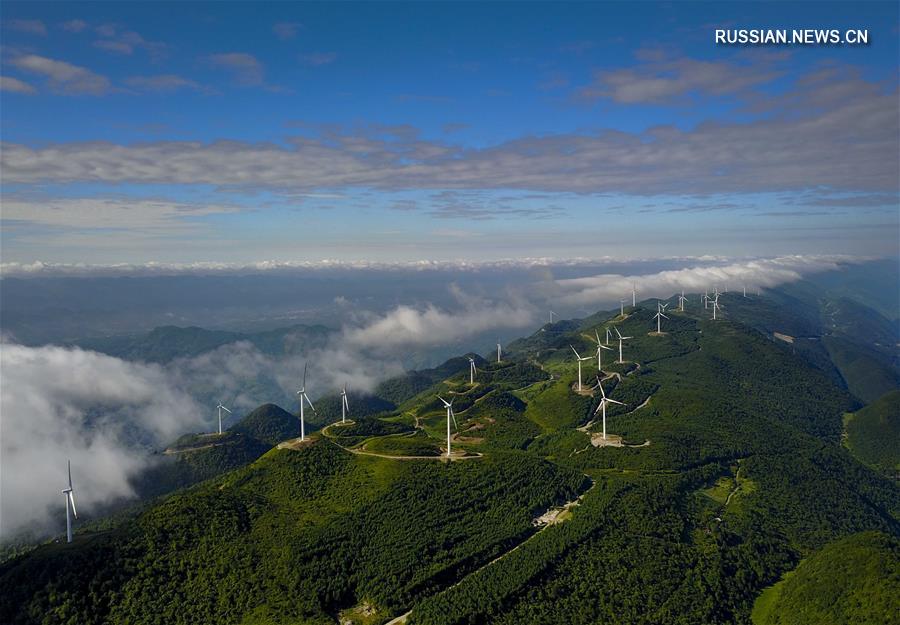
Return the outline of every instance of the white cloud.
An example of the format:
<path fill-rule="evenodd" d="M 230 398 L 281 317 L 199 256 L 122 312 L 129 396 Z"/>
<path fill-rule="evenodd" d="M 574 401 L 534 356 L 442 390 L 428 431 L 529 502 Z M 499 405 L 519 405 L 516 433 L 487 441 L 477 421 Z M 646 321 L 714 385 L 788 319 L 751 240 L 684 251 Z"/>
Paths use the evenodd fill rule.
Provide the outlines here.
<path fill-rule="evenodd" d="M 297 35 L 298 30 L 302 28 L 302 24 L 297 22 L 280 22 L 273 25 L 272 29 L 276 36 L 283 41 L 292 39 Z"/>
<path fill-rule="evenodd" d="M 124 82 L 130 87 L 143 92 L 160 93 L 168 93 L 184 89 L 202 92 L 212 92 L 210 90 L 192 80 L 173 74 L 163 74 L 165 75 L 141 76 L 134 76 L 126 78 Z"/>
<path fill-rule="evenodd" d="M 110 81 L 104 76 L 95 73 L 87 69 L 66 62 L 32 54 L 28 54 L 13 59 L 9 62 L 20 69 L 43 76 L 47 79 L 48 86 L 53 90 L 61 93 L 75 95 L 101 95 L 106 93 L 111 89 Z"/>
<path fill-rule="evenodd" d="M 207 60 L 213 65 L 227 70 L 232 73 L 235 83 L 241 86 L 253 86 L 263 84 L 264 70 L 263 65 L 251 54 L 234 52 L 208 55 Z"/>
<path fill-rule="evenodd" d="M 6 143 L 0 156 L 6 181 L 19 183 L 68 182 L 203 184 L 273 190 L 277 192 L 335 190 L 362 188 L 381 190 L 428 189 L 440 190 L 511 189 L 576 193 L 616 193 L 641 196 L 789 192 L 806 192 L 811 189 L 866 193 L 895 191 L 900 160 L 900 134 L 897 89 L 868 81 L 851 70 L 806 75 L 788 94 L 772 96 L 764 105 L 778 112 L 740 121 L 710 121 L 687 129 L 671 126 L 654 127 L 638 133 L 609 130 L 523 137 L 478 149 L 415 135 L 375 136 L 369 129 L 340 129 L 323 134 L 322 138 L 290 137 L 286 145 L 242 141 L 188 142 L 165 141 L 130 145 L 95 142 L 57 144 L 40 147 Z M 239 84 L 263 84 L 263 66 L 251 55 L 234 53 L 212 56 L 211 61 L 233 72 Z"/>
<path fill-rule="evenodd" d="M 6 538 L 23 529 L 59 528 L 61 501 L 60 491 L 65 485 L 66 458 L 72 461 L 76 500 L 82 510 L 133 494 L 128 480 L 148 464 L 147 454 L 126 440 L 133 440 L 136 434 L 150 443 L 162 442 L 198 423 L 199 409 L 188 395 L 171 384 L 169 376 L 161 366 L 127 362 L 93 352 L 49 346 L 35 348 L 6 343 L 0 345 L 0 365 L 3 375 L 1 438 L 2 462 L 0 498 L 0 537 Z"/>
<path fill-rule="evenodd" d="M 317 52 L 300 55 L 300 62 L 305 65 L 312 66 L 321 66 L 333 63 L 337 58 L 337 54 L 333 52 Z"/>
<path fill-rule="evenodd" d="M 0 76 L 0 91 L 5 91 L 24 94 L 33 94 L 37 92 L 35 88 L 29 84 L 16 78 L 5 76 Z"/>
<path fill-rule="evenodd" d="M 85 21 L 78 19 L 74 19 L 65 22 L 60 25 L 62 29 L 69 32 L 78 33 L 82 32 L 89 25 Z"/>
<path fill-rule="evenodd" d="M 344 330 L 344 340 L 352 346 L 368 349 L 383 350 L 393 350 L 407 347 L 444 345 L 494 329 L 503 328 L 526 328 L 535 322 L 535 313 L 533 307 L 522 300 L 516 299 L 506 302 L 494 302 L 471 297 L 450 286 L 461 308 L 450 311 L 440 309 L 430 304 L 420 308 L 402 305 L 386 314 L 368 319 L 365 324 Z"/>
<path fill-rule="evenodd" d="M 647 275 L 632 275 L 608 274 L 555 281 L 556 290 L 552 295 L 560 303 L 573 306 L 608 305 L 631 296 L 632 284 L 636 287 L 638 299 L 651 298 L 666 299 L 683 290 L 687 292 L 698 292 L 715 287 L 737 289 L 746 283 L 747 289 L 768 288 L 799 280 L 811 273 L 838 269 L 841 263 L 860 262 L 865 259 L 842 256 L 803 256 L 796 255 L 771 258 L 710 264 L 660 272 Z"/>
<path fill-rule="evenodd" d="M 21 32 L 43 36 L 47 36 L 47 29 L 45 25 L 42 21 L 34 19 L 15 19 L 9 21 L 9 27 L 20 32 Z"/>
<path fill-rule="evenodd" d="M 221 205 L 190 204 L 159 200 L 112 198 L 55 198 L 27 199 L 12 197 L 3 199 L 2 219 L 19 221 L 47 226 L 82 229 L 131 229 L 142 230 L 158 228 L 173 229 L 184 227 L 186 220 L 210 215 L 237 212 L 238 207 Z"/>

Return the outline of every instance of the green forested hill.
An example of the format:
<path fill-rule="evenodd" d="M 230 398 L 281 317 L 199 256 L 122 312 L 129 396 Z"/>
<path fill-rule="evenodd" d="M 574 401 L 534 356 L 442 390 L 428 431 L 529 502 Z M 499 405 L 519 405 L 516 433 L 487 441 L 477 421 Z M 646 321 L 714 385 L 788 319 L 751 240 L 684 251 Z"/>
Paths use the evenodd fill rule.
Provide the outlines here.
<path fill-rule="evenodd" d="M 841 445 L 842 415 L 858 405 L 852 395 L 790 346 L 734 320 L 740 301 L 732 301 L 723 321 L 712 322 L 704 310 L 674 311 L 657 336 L 650 307 L 554 324 L 508 347 L 502 363 L 479 362 L 479 375 L 469 384 L 467 357 L 382 383 L 370 403 L 380 409 L 350 425 L 327 427 L 308 444 L 271 450 L 251 464 L 180 492 L 106 533 L 79 532 L 74 545 L 48 545 L 0 567 L 0 622 L 254 623 L 383 623 L 405 612 L 407 624 L 505 623 L 750 624 L 753 602 L 762 590 L 836 540 L 869 530 L 900 537 L 900 492 L 896 484 L 863 465 Z M 607 326 L 628 335 L 621 365 L 605 352 L 601 383 L 608 396 L 626 404 L 607 408 L 608 439 L 602 440 L 596 360 L 583 363 L 583 391 L 577 391 L 577 370 L 570 345 L 585 354 L 595 353 L 594 331 L 604 337 Z M 439 460 L 446 443 L 446 414 L 437 394 L 454 402 L 453 463 Z M 578 504 L 542 517 L 549 507 L 577 500 Z M 297 434 L 286 427 L 268 439 Z"/>
<path fill-rule="evenodd" d="M 866 532 L 852 535 L 829 544 L 805 560 L 781 582 L 766 591 L 753 610 L 754 625 L 880 625 L 895 622 L 900 614 L 900 542 L 894 537 L 878 532 Z"/>
<path fill-rule="evenodd" d="M 896 476 L 900 475 L 900 390 L 894 390 L 884 395 L 876 401 L 855 413 L 847 415 L 845 421 L 846 445 L 860 461 L 890 475 Z"/>

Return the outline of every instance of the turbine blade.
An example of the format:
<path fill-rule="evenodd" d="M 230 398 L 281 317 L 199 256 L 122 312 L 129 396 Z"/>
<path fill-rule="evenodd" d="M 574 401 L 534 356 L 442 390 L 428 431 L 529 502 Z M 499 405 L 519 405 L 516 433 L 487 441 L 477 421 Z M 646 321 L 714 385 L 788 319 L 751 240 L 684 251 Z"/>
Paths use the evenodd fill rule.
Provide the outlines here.
<path fill-rule="evenodd" d="M 232 411 L 231 411 L 227 408 L 225 406 L 221 406 L 223 410 L 224 410 L 229 413 L 232 413 Z"/>
<path fill-rule="evenodd" d="M 455 429 L 458 431 L 459 429 L 458 424 L 455 418 L 455 414 L 451 407 L 448 407 L 449 409 L 450 414 L 454 424 Z"/>
<path fill-rule="evenodd" d="M 69 489 L 73 488 L 72 484 L 71 469 L 71 465 L 70 460 L 67 460 L 68 476 L 68 483 Z"/>
<path fill-rule="evenodd" d="M 304 365 L 303 384 L 303 388 L 305 389 L 307 374 L 308 363 L 307 361 Z"/>
<path fill-rule="evenodd" d="M 313 404 L 306 393 L 304 393 L 302 397 L 306 400 L 310 407 L 314 412 L 317 412 Z"/>
<path fill-rule="evenodd" d="M 612 403 L 622 405 L 624 406 L 628 404 L 614 400 L 607 398 L 606 401 Z"/>

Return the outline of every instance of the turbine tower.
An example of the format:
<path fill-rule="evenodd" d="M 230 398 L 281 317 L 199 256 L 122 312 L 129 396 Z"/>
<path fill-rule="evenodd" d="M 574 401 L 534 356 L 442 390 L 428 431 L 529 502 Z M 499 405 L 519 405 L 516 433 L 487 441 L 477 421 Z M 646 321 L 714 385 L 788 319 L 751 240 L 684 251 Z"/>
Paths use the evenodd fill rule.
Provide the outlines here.
<path fill-rule="evenodd" d="M 342 416 L 341 423 L 344 424 L 346 420 L 346 416 L 349 411 L 349 406 L 346 387 L 346 383 L 342 389 L 341 394 Z"/>
<path fill-rule="evenodd" d="M 475 362 L 473 358 L 469 357 L 468 359 L 470 364 L 470 384 L 474 384 L 474 379 L 475 373 L 477 373 Z"/>
<path fill-rule="evenodd" d="M 438 397 L 444 405 L 447 411 L 447 454 L 448 460 L 451 454 L 451 428 L 450 424 L 452 419 L 455 427 L 458 431 L 458 426 L 452 408 L 452 402 L 448 402 L 438 395 Z"/>
<path fill-rule="evenodd" d="M 622 299 L 620 301 L 620 316 L 624 317 L 624 305 L 625 301 L 626 300 Z"/>
<path fill-rule="evenodd" d="M 718 293 L 713 301 L 713 314 L 712 319 L 715 320 L 717 319 L 717 312 L 720 308 L 719 304 L 718 303 Z"/>
<path fill-rule="evenodd" d="M 582 367 L 581 365 L 582 361 L 590 360 L 592 358 L 591 356 L 581 357 L 578 353 L 573 346 L 569 345 L 575 354 L 577 359 L 578 367 L 578 383 L 577 387 L 579 392 L 583 391 L 582 390 Z"/>
<path fill-rule="evenodd" d="M 687 299 L 684 295 L 684 291 L 682 290 L 681 294 L 678 299 L 679 303 L 679 310 L 680 312 L 684 312 L 684 304 L 687 300 Z"/>
<path fill-rule="evenodd" d="M 596 387 L 600 389 L 602 398 L 595 413 L 598 412 L 602 412 L 602 437 L 605 441 L 607 437 L 606 432 L 606 404 L 611 403 L 625 406 L 627 404 L 611 399 L 606 396 L 602 386 L 602 383 L 598 375 L 597 379 L 598 383 Z"/>
<path fill-rule="evenodd" d="M 220 402 L 217 407 L 218 413 L 218 434 L 220 435 L 223 433 L 222 428 L 222 410 L 224 410 L 230 414 L 231 414 L 231 411 L 223 405 Z"/>
<path fill-rule="evenodd" d="M 297 395 L 299 396 L 300 408 L 300 430 L 301 434 L 300 438 L 303 442 L 305 439 L 305 426 L 304 401 L 308 403 L 313 412 L 317 414 L 317 412 L 306 392 L 306 383 L 308 363 L 305 363 L 302 387 L 298 390 Z"/>
<path fill-rule="evenodd" d="M 597 354 L 598 372 L 602 372 L 602 350 L 613 351 L 608 346 L 603 345 L 596 330 L 595 331 L 595 335 L 597 343 Z M 607 343 L 609 338 L 609 332 L 607 328 Z"/>
<path fill-rule="evenodd" d="M 617 362 L 620 364 L 624 364 L 623 355 L 623 341 L 629 339 L 634 338 L 629 336 L 622 336 L 618 329 L 619 328 L 615 328 L 616 333 L 618 337 L 619 349 L 619 359 Z"/>
<path fill-rule="evenodd" d="M 73 540 L 73 527 L 72 523 L 73 517 L 77 520 L 77 514 L 75 506 L 71 472 L 71 463 L 67 459 L 68 475 L 68 488 L 62 490 L 66 500 L 66 517 L 67 539 L 67 543 L 71 543 Z"/>
<path fill-rule="evenodd" d="M 632 284 L 632 308 L 636 307 L 636 286 L 634 282 Z"/>
<path fill-rule="evenodd" d="M 746 284 L 743 284 L 742 288 L 743 292 L 743 297 L 747 298 L 746 288 Z"/>
<path fill-rule="evenodd" d="M 501 356 L 502 352 L 501 345 L 498 341 L 497 346 L 497 363 L 499 364 L 501 361 Z"/>
<path fill-rule="evenodd" d="M 658 306 L 658 312 L 654 317 L 657 321 L 657 334 L 661 334 L 661 318 L 665 318 L 668 319 L 668 317 L 662 313 L 664 309 L 662 306 Z"/>

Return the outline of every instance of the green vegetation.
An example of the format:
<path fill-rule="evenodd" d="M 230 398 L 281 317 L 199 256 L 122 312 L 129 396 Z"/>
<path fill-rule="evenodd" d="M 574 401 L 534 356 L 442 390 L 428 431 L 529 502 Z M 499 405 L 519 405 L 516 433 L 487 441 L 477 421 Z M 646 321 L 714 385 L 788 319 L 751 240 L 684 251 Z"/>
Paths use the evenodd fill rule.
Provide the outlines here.
<path fill-rule="evenodd" d="M 900 612 L 900 540 L 879 532 L 866 532 L 852 535 L 829 544 L 802 562 L 780 582 L 765 590 L 753 607 L 753 625 L 818 625 L 824 623 L 836 625 L 882 624 L 894 622 Z"/>
<path fill-rule="evenodd" d="M 880 352 L 837 336 L 824 338 L 823 342 L 832 360 L 840 372 L 851 392 L 865 402 L 871 402 L 888 392 L 900 388 L 900 373 L 887 356 Z"/>
<path fill-rule="evenodd" d="M 531 520 L 535 512 L 571 498 L 587 487 L 585 476 L 524 455 L 455 463 L 396 461 L 352 455 L 324 441 L 299 451 L 273 450 L 253 465 L 174 496 L 111 533 L 82 537 L 73 545 L 49 545 L 0 569 L 0 586 L 5 590 L 0 622 L 157 623 L 208 622 L 229 623 L 330 622 L 330 614 L 365 601 L 395 611 L 481 566 L 533 531 Z"/>
<path fill-rule="evenodd" d="M 900 390 L 894 390 L 886 394 L 873 403 L 855 413 L 845 415 L 846 446 L 860 461 L 880 471 L 896 477 L 900 472 Z"/>
<path fill-rule="evenodd" d="M 467 356 L 380 383 L 372 396 L 356 398 L 352 424 L 328 427 L 318 440 L 297 449 L 270 449 L 274 442 L 297 435 L 297 418 L 273 406 L 262 406 L 222 437 L 194 436 L 180 440 L 170 462 L 193 463 L 198 483 L 103 531 L 80 531 L 74 545 L 47 544 L 0 566 L 0 623 L 333 623 L 337 615 L 377 624 L 411 609 L 410 624 L 537 623 L 750 624 L 753 605 L 764 589 L 797 570 L 757 602 L 758 625 L 810 622 L 781 620 L 787 613 L 824 622 L 883 622 L 896 592 L 897 576 L 871 581 L 873 570 L 895 571 L 900 530 L 900 488 L 859 461 L 895 469 L 897 391 L 847 418 L 847 450 L 841 445 L 842 415 L 858 406 L 818 339 L 803 348 L 770 339 L 770 332 L 789 327 L 795 305 L 807 307 L 790 329 L 820 332 L 825 326 L 815 297 L 800 291 L 773 299 L 724 296 L 726 320 L 713 322 L 704 314 L 672 312 L 663 335 L 654 335 L 653 306 L 554 324 L 509 345 L 501 364 L 478 359 L 479 376 L 469 384 Z M 627 446 L 592 446 L 599 395 L 589 365 L 581 394 L 575 390 L 577 369 L 569 345 L 592 354 L 592 336 L 608 325 L 634 338 L 626 342 L 623 365 L 604 361 L 606 395 L 628 405 L 608 407 L 607 429 Z M 373 456 L 438 456 L 446 434 L 446 414 L 437 394 L 453 400 L 458 423 L 455 446 L 481 455 L 454 462 Z M 549 509 L 584 496 L 546 528 L 533 522 Z M 333 397 L 318 402 L 333 423 L 340 415 Z M 843 569 L 827 561 L 843 551 L 851 553 Z"/>

